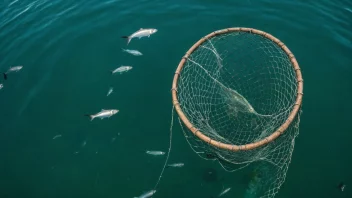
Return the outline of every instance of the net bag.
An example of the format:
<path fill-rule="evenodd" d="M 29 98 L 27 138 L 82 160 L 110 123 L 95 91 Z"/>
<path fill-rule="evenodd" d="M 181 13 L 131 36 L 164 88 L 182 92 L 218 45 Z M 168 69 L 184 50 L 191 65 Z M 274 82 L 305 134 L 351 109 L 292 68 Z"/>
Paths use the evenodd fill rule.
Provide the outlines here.
<path fill-rule="evenodd" d="M 293 54 L 280 40 L 269 34 L 259 30 L 248 28 L 229 28 L 213 32 L 202 38 L 189 49 L 180 62 L 175 73 L 172 88 L 172 99 L 187 141 L 195 152 L 204 159 L 217 159 L 225 170 L 232 171 L 241 169 L 255 162 L 254 174 L 246 193 L 246 197 L 274 197 L 284 182 L 294 147 L 295 138 L 299 132 L 299 121 L 303 92 L 303 80 L 299 66 Z"/>

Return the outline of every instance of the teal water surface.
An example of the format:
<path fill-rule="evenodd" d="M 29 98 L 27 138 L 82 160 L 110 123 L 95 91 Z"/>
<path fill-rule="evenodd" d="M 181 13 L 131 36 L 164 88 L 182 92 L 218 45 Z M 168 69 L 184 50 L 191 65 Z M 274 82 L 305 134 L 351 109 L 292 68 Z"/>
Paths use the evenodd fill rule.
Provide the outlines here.
<path fill-rule="evenodd" d="M 171 85 L 175 69 L 185 52 L 201 37 L 215 30 L 231 27 L 251 27 L 270 33 L 284 42 L 295 55 L 302 70 L 305 86 L 300 131 L 285 182 L 276 197 L 317 197 L 321 198 L 342 197 L 352 197 L 352 157 L 350 145 L 352 138 L 352 101 L 352 2 L 347 0 L 291 1 L 287 0 L 197 1 L 137 0 L 133 1 L 95 0 L 84 1 L 80 0 L 5 0 L 0 3 L 0 71 L 4 73 L 10 66 L 23 65 L 23 69 L 15 74 L 10 73 L 7 81 L 1 80 L 5 87 L 0 90 L 0 198 L 29 197 L 42 198 L 105 197 L 135 197 L 153 188 L 158 178 L 166 156 L 148 156 L 145 150 L 158 150 L 167 151 L 169 144 L 169 130 L 171 119 Z M 215 162 L 202 160 L 190 149 L 177 122 L 175 122 L 170 162 L 184 162 L 185 166 L 179 169 L 166 169 L 154 197 L 209 197 L 218 195 L 224 187 L 233 187 L 224 197 L 242 197 L 248 184 L 245 175 L 237 172 L 227 173 Z M 155 28 L 159 31 L 149 38 L 133 39 L 128 47 L 142 52 L 143 56 L 136 57 L 122 52 L 121 48 L 126 48 L 126 41 L 121 36 L 128 35 L 141 28 Z M 120 109 L 119 113 L 108 119 L 91 121 L 82 115 L 96 113 L 102 109 Z M 121 75 L 111 75 L 109 71 L 122 65 L 131 65 L 134 69 Z M 217 171 L 217 181 L 211 181 L 203 178 L 210 167 Z M 336 187 L 343 180 L 346 184 L 345 191 L 341 192 Z M 114 93 L 105 97 L 110 86 L 114 87 Z"/>

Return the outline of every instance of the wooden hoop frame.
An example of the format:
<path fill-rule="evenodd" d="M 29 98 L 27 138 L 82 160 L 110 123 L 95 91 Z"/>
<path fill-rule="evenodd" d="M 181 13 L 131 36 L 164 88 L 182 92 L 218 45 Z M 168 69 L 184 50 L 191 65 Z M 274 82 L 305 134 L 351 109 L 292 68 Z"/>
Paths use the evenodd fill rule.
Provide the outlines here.
<path fill-rule="evenodd" d="M 172 96 L 173 104 L 178 114 L 182 121 L 191 132 L 203 141 L 212 145 L 218 148 L 236 152 L 237 151 L 251 150 L 260 147 L 269 143 L 273 141 L 286 131 L 289 126 L 296 116 L 300 108 L 302 103 L 303 93 L 303 80 L 300 68 L 298 64 L 296 59 L 291 51 L 287 48 L 285 44 L 275 37 L 265 32 L 256 29 L 250 28 L 236 27 L 238 28 L 229 28 L 216 31 L 209 34 L 202 38 L 191 47 L 186 53 L 183 57 L 178 66 L 175 73 L 172 86 Z M 190 54 L 195 50 L 205 41 L 215 36 L 223 34 L 229 33 L 232 32 L 241 32 L 260 35 L 270 40 L 278 45 L 289 57 L 294 69 L 296 74 L 297 86 L 298 87 L 296 100 L 292 111 L 285 122 L 274 132 L 270 136 L 263 138 L 263 139 L 253 143 L 242 145 L 232 145 L 219 142 L 210 138 L 194 127 L 192 123 L 188 119 L 183 112 L 179 102 L 177 98 L 177 85 L 178 79 L 181 74 L 182 69 L 186 61 Z"/>

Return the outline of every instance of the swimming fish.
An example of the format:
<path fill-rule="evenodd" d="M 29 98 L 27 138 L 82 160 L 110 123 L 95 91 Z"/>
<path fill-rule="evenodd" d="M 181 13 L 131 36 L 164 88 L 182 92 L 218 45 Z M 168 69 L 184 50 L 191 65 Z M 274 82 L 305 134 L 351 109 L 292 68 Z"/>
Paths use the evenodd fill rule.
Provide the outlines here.
<path fill-rule="evenodd" d="M 122 48 L 123 51 L 133 55 L 136 56 L 141 56 L 144 55 L 140 52 L 136 50 L 124 49 Z"/>
<path fill-rule="evenodd" d="M 342 181 L 337 187 L 342 191 L 344 191 L 344 189 L 346 186 Z"/>
<path fill-rule="evenodd" d="M 60 134 L 59 135 L 55 135 L 53 138 L 53 140 L 58 138 L 63 136 Z"/>
<path fill-rule="evenodd" d="M 87 144 L 86 140 L 82 142 L 81 147 L 83 147 Z"/>
<path fill-rule="evenodd" d="M 111 70 L 112 74 L 117 73 L 121 73 L 126 72 L 132 69 L 134 67 L 130 66 L 122 66 L 118 68 L 112 71 Z"/>
<path fill-rule="evenodd" d="M 107 94 L 108 97 L 113 91 L 113 88 L 111 86 Z"/>
<path fill-rule="evenodd" d="M 89 115 L 87 114 L 84 116 L 88 116 L 91 118 L 91 122 L 94 118 L 99 118 L 103 119 L 105 118 L 109 118 L 115 114 L 119 112 L 120 111 L 115 109 L 107 110 L 103 109 L 98 113 L 93 115 Z"/>
<path fill-rule="evenodd" d="M 155 195 L 156 190 L 151 190 L 143 194 L 138 197 L 133 197 L 136 198 L 146 198 L 151 197 L 154 193 Z"/>
<path fill-rule="evenodd" d="M 122 38 L 127 38 L 127 45 L 128 45 L 130 41 L 134 38 L 139 38 L 139 39 L 143 37 L 147 37 L 146 36 L 150 37 L 150 35 L 155 33 L 159 30 L 150 28 L 146 29 L 140 28 L 140 30 L 136 31 L 136 32 L 129 36 L 122 36 Z"/>
<path fill-rule="evenodd" d="M 4 87 L 3 84 L 0 84 L 0 90 Z"/>
<path fill-rule="evenodd" d="M 23 67 L 24 66 L 13 66 L 15 67 L 10 67 L 7 72 L 1 74 L 3 74 L 5 81 L 7 78 L 7 74 L 12 72 L 16 72 L 20 71 Z"/>
<path fill-rule="evenodd" d="M 162 151 L 146 151 L 147 154 L 154 155 L 163 155 L 166 153 Z"/>
<path fill-rule="evenodd" d="M 219 197 L 225 194 L 232 189 L 230 188 L 228 188 L 224 190 L 217 196 Z"/>
<path fill-rule="evenodd" d="M 184 163 L 175 163 L 173 164 L 168 164 L 167 167 L 172 167 L 179 168 L 184 166 Z"/>

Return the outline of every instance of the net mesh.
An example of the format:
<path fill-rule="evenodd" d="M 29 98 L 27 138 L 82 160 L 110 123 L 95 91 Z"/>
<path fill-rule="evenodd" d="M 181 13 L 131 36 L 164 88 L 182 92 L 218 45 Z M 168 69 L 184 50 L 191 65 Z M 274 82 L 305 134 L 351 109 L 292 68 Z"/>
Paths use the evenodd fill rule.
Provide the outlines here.
<path fill-rule="evenodd" d="M 247 32 L 231 32 L 212 37 L 204 42 L 188 56 L 180 73 L 177 84 L 177 97 L 181 108 L 186 117 L 197 129 L 210 138 L 219 142 L 234 145 L 243 145 L 256 142 L 267 137 L 277 130 L 287 119 L 295 104 L 298 89 L 295 71 L 288 55 L 274 42 L 260 35 Z M 217 159 L 226 170 L 233 171 L 241 169 L 256 161 L 255 176 L 251 181 L 246 193 L 246 197 L 274 197 L 280 187 L 284 181 L 294 147 L 295 138 L 298 134 L 300 111 L 285 132 L 273 141 L 256 149 L 236 152 L 215 147 L 201 140 L 183 125 L 184 134 L 192 149 L 200 156 L 205 159 Z"/>

